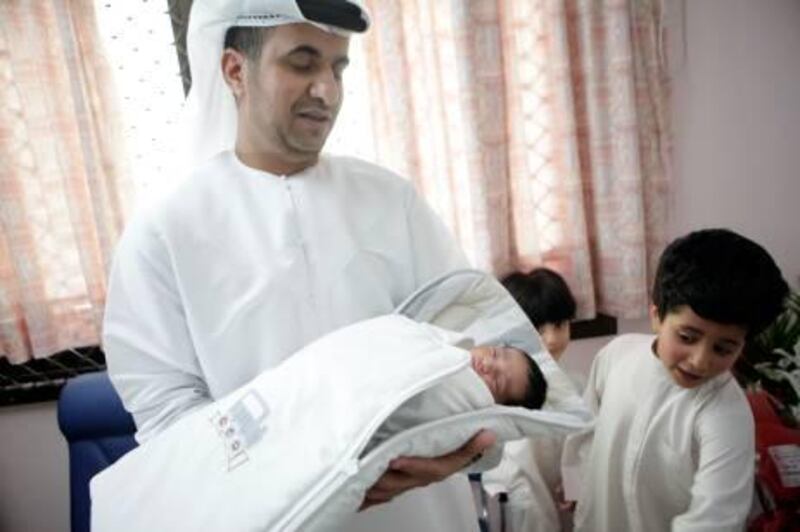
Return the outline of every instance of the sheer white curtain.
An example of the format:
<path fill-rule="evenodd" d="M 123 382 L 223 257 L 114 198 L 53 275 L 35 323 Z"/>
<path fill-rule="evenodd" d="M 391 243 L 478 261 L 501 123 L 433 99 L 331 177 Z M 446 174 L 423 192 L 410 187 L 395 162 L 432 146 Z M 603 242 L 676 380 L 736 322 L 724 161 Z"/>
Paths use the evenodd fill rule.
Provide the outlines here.
<path fill-rule="evenodd" d="M 121 162 L 124 158 L 120 136 L 119 115 L 108 65 L 102 53 L 93 0 L 3 0 L 0 4 L 0 355 L 16 362 L 49 355 L 66 348 L 97 344 L 105 296 L 105 281 L 114 245 L 123 225 L 130 185 Z"/>
<path fill-rule="evenodd" d="M 543 264 L 563 273 L 576 297 L 581 316 L 592 316 L 597 309 L 621 317 L 637 317 L 646 312 L 649 288 L 666 232 L 669 173 L 668 77 L 662 47 L 664 35 L 660 0 L 436 0 L 368 0 L 375 24 L 365 38 L 378 160 L 412 179 L 454 232 L 475 264 L 499 275 Z"/>
<path fill-rule="evenodd" d="M 118 95 L 123 141 L 126 148 L 126 157 L 123 162 L 135 185 L 133 201 L 136 208 L 148 204 L 170 187 L 180 176 L 170 172 L 178 121 L 183 105 L 184 97 L 174 36 L 166 1 L 94 0 L 102 46 L 112 71 L 115 91 Z"/>
<path fill-rule="evenodd" d="M 412 179 L 457 236 L 475 265 L 500 274 L 544 263 L 566 275 L 584 316 L 598 309 L 628 318 L 643 313 L 655 262 L 663 244 L 669 179 L 668 82 L 662 49 L 661 2 L 657 0 L 481 0 L 371 0 L 374 28 L 351 43 L 352 64 L 345 77 L 345 103 L 327 150 L 377 161 Z M 0 353 L 18 361 L 97 341 L 111 253 L 132 204 L 145 205 L 180 177 L 168 170 L 183 93 L 170 18 L 164 2 L 119 0 L 5 0 L 0 3 L 0 163 Z"/>

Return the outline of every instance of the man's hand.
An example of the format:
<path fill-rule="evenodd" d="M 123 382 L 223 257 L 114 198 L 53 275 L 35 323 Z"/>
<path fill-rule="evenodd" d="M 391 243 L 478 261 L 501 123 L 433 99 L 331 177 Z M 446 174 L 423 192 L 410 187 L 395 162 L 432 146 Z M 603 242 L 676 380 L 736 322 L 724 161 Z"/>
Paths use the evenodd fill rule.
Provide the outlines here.
<path fill-rule="evenodd" d="M 496 439 L 494 434 L 486 430 L 482 430 L 475 435 L 462 447 L 448 454 L 436 458 L 400 457 L 390 462 L 388 469 L 367 492 L 361 506 L 360 511 L 375 505 L 391 501 L 395 497 L 408 490 L 443 480 L 472 462 L 477 460 L 483 452 L 494 444 Z"/>
<path fill-rule="evenodd" d="M 565 494 L 563 484 L 559 483 L 557 486 L 555 491 L 556 505 L 559 511 L 573 513 L 576 507 L 576 501 L 572 500 L 565 500 Z"/>

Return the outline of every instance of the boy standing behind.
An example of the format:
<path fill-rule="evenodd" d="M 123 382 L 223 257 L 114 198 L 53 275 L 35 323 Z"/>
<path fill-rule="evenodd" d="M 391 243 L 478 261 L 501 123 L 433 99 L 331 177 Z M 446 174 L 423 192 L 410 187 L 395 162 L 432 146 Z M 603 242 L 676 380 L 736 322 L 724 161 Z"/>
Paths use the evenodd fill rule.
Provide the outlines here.
<path fill-rule="evenodd" d="M 742 530 L 751 505 L 754 457 L 754 422 L 744 395 L 729 370 L 741 354 L 747 340 L 757 334 L 778 316 L 789 289 L 774 261 L 761 246 L 729 230 L 715 229 L 694 232 L 671 243 L 662 255 L 656 275 L 650 314 L 655 336 L 634 334 L 620 336 L 603 349 L 594 360 L 584 396 L 598 417 L 593 433 L 569 437 L 564 454 L 566 496 L 574 495 L 568 471 L 570 464 L 578 465 L 580 482 L 575 520 L 576 530 L 607 531 L 714 530 Z"/>
<path fill-rule="evenodd" d="M 539 267 L 527 273 L 513 273 L 503 279 L 502 283 L 520 306 L 532 323 L 541 337 L 548 352 L 558 362 L 570 342 L 571 336 L 570 322 L 576 317 L 576 302 L 564 278 L 553 270 L 543 267 Z"/>

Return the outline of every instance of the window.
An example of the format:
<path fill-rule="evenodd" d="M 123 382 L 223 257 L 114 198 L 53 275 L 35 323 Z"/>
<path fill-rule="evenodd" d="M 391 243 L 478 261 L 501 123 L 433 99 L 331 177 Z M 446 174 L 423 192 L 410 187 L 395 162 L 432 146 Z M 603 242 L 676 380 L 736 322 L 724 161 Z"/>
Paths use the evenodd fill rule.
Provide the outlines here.
<path fill-rule="evenodd" d="M 171 20 L 162 2 L 142 0 L 134 2 L 124 1 L 96 0 L 96 10 L 99 30 L 115 80 L 115 88 L 122 111 L 128 169 L 135 185 L 136 205 L 147 204 L 169 187 L 177 176 L 166 173 L 169 167 L 175 127 L 180 119 L 184 98 L 180 69 Z M 350 63 L 344 77 L 345 97 L 339 117 L 326 146 L 328 152 L 359 157 L 368 160 L 375 160 L 375 148 L 372 140 L 367 75 L 360 38 L 354 37 L 350 50 Z"/>

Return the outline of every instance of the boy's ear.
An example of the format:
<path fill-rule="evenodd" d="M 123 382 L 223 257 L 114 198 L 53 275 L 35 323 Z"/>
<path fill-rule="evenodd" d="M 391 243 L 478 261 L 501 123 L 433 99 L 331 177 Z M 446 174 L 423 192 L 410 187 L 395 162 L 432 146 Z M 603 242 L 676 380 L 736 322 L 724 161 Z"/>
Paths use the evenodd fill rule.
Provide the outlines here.
<path fill-rule="evenodd" d="M 221 68 L 223 77 L 226 83 L 229 86 L 237 104 L 244 93 L 246 73 L 246 57 L 240 51 L 230 48 L 226 48 L 223 52 L 221 59 Z"/>
<path fill-rule="evenodd" d="M 661 319 L 660 319 L 657 306 L 655 304 L 651 304 L 649 308 L 649 313 L 651 324 L 653 331 L 657 333 L 659 331 L 661 324 Z"/>

